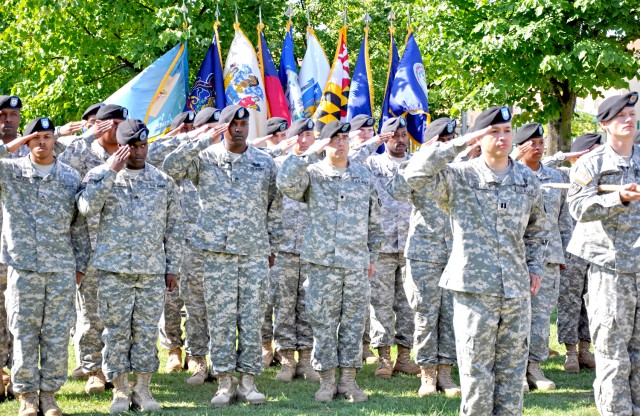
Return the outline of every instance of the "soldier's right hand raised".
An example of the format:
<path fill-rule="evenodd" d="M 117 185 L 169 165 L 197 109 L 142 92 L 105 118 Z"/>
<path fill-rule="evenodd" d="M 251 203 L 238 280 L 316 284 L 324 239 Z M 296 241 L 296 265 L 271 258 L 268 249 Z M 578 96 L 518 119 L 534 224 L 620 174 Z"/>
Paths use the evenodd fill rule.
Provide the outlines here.
<path fill-rule="evenodd" d="M 87 130 L 86 134 L 92 134 L 95 138 L 99 138 L 110 130 L 115 124 L 113 120 L 97 120 L 93 126 Z"/>
<path fill-rule="evenodd" d="M 126 162 L 129 157 L 130 153 L 130 147 L 127 145 L 121 147 L 107 159 L 106 164 L 112 171 L 118 172 L 125 166 Z"/>
<path fill-rule="evenodd" d="M 26 143 L 30 140 L 38 137 L 38 132 L 35 132 L 31 134 L 30 135 L 18 137 L 10 142 L 6 145 L 9 152 L 14 152 L 18 150 L 22 145 Z"/>
<path fill-rule="evenodd" d="M 330 138 L 326 138 L 324 139 L 317 139 L 312 146 L 310 146 L 306 153 L 308 154 L 313 153 L 315 153 L 320 154 L 327 146 L 330 142 L 331 140 Z"/>

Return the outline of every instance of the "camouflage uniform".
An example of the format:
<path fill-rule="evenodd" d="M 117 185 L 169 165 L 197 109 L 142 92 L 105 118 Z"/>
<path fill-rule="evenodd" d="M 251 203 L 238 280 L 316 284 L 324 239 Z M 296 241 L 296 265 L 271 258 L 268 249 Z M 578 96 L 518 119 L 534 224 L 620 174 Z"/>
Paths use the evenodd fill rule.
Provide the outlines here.
<path fill-rule="evenodd" d="M 563 254 L 569 242 L 573 226 L 572 220 L 568 210 L 568 206 L 565 202 L 566 192 L 562 190 L 548 187 L 542 188 L 545 210 L 547 214 L 547 228 L 550 234 L 547 243 L 545 257 L 545 277 L 541 282 L 541 287 L 537 294 L 531 298 L 531 336 L 529 350 L 529 361 L 541 363 L 548 358 L 549 351 L 550 319 L 552 311 L 556 307 L 558 299 L 560 274 L 559 266 L 564 265 L 565 261 Z M 563 181 L 560 173 L 554 169 L 541 165 L 540 170 L 535 173 L 541 183 L 559 183 Z"/>
<path fill-rule="evenodd" d="M 99 229 L 92 264 L 99 272 L 99 315 L 105 327 L 103 338 L 105 344 L 102 368 L 108 381 L 126 372 L 149 373 L 158 371 L 157 345 L 157 326 L 162 310 L 165 285 L 164 274 L 178 274 L 183 236 L 182 223 L 176 185 L 170 177 L 147 163 L 140 175 L 131 177 L 125 169 L 117 173 L 104 165 L 91 169 L 84 178 L 83 188 L 78 196 L 78 206 L 82 215 L 99 215 Z"/>
<path fill-rule="evenodd" d="M 90 264 L 86 273 L 76 291 L 76 311 L 77 319 L 74 337 L 74 343 L 84 372 L 88 373 L 100 370 L 102 365 L 102 350 L 104 346 L 102 339 L 102 334 L 104 327 L 98 315 L 98 300 L 97 296 L 99 279 L 97 270 Z M 67 146 L 64 152 L 60 155 L 59 160 L 77 170 L 82 179 L 88 171 L 106 162 L 110 155 L 100 144 L 93 135 L 85 135 L 78 138 Z M 92 252 L 95 248 L 99 218 L 98 216 L 87 217 Z"/>
<path fill-rule="evenodd" d="M 438 209 L 421 189 L 412 190 L 404 177 L 407 162 L 403 162 L 399 168 L 397 173 L 387 185 L 387 190 L 392 197 L 401 200 L 409 200 L 412 205 L 407 242 L 404 254 L 406 258 L 406 278 L 404 286 L 408 300 L 415 313 L 415 327 L 414 346 L 417 364 L 425 368 L 441 364 L 452 365 L 456 362 L 455 339 L 453 325 L 453 299 L 451 291 L 438 286 L 439 282 L 448 260 L 451 249 L 452 235 L 448 215 Z"/>
<path fill-rule="evenodd" d="M 360 368 L 362 364 L 362 337 L 364 330 L 364 312 L 369 300 L 370 291 L 367 270 L 377 259 L 381 244 L 384 239 L 380 221 L 381 204 L 376 192 L 371 173 L 361 165 L 350 161 L 347 170 L 342 174 L 329 165 L 326 161 L 310 164 L 310 156 L 299 156 L 290 155 L 283 163 L 278 175 L 278 187 L 284 195 L 294 200 L 307 203 L 309 214 L 300 258 L 308 263 L 306 303 L 307 313 L 313 333 L 312 367 L 318 371 L 330 370 L 336 367 L 349 368 Z"/>
<path fill-rule="evenodd" d="M 634 144 L 632 158 L 627 162 L 614 151 L 608 143 L 582 156 L 571 171 L 571 184 L 567 199 L 571 214 L 578 221 L 568 248 L 569 252 L 590 262 L 587 304 L 597 366 L 594 388 L 596 406 L 601 415 L 627 415 L 640 413 L 640 384 L 638 372 L 640 368 L 640 322 L 637 318 L 640 277 L 640 246 L 638 242 L 638 222 L 640 218 L 640 206 L 638 202 L 622 203 L 618 192 L 598 193 L 597 185 L 640 183 L 640 147 Z"/>
<path fill-rule="evenodd" d="M 19 394 L 39 391 L 56 392 L 66 380 L 69 334 L 74 322 L 73 306 L 74 296 L 75 271 L 85 272 L 89 256 L 89 249 L 86 223 L 83 217 L 78 215 L 74 197 L 80 185 L 80 178 L 77 172 L 59 161 L 55 162 L 53 171 L 44 178 L 39 177 L 33 167 L 29 158 L 7 159 L 7 147 L 3 144 L 0 149 L 0 175 L 0 198 L 3 210 L 2 243 L 2 262 L 9 266 L 6 299 L 9 328 L 13 337 L 13 352 L 12 375 L 13 390 Z"/>
<path fill-rule="evenodd" d="M 526 372 L 530 326 L 530 272 L 543 278 L 544 264 L 544 240 L 547 236 L 542 195 L 536 178 L 530 170 L 510 160 L 511 168 L 502 182 L 498 184 L 482 157 L 468 162 L 447 164 L 459 153 L 467 147 L 463 137 L 441 145 L 437 143 L 418 152 L 409 163 L 405 172 L 405 178 L 414 189 L 420 189 L 433 199 L 441 209 L 451 216 L 453 243 L 451 256 L 440 282 L 440 286 L 454 291 L 454 325 L 462 393 L 461 414 L 521 414 L 523 402 L 522 382 Z"/>
<path fill-rule="evenodd" d="M 198 191 L 201 209 L 196 226 L 192 234 L 192 244 L 202 251 L 204 270 L 204 292 L 210 341 L 209 350 L 212 371 L 214 375 L 236 370 L 252 374 L 260 374 L 262 370 L 260 329 L 263 317 L 268 267 L 267 258 L 275 249 L 271 249 L 273 236 L 280 231 L 280 221 L 271 207 L 277 191 L 275 184 L 276 167 L 271 157 L 251 146 L 234 161 L 225 147 L 224 142 L 213 145 L 207 137 L 186 143 L 168 155 L 164 163 L 164 169 L 177 180 L 191 179 Z"/>
<path fill-rule="evenodd" d="M 397 171 L 399 163 L 390 158 L 387 153 L 371 156 L 366 160 L 365 165 L 373 175 L 377 191 L 382 203 L 382 222 L 385 238 L 373 275 L 370 280 L 371 290 L 370 312 L 371 316 L 371 346 L 375 348 L 390 346 L 394 344 L 401 345 L 410 349 L 413 345 L 414 325 L 414 312 L 409 304 L 403 284 L 405 280 L 405 266 L 404 249 L 407 238 L 411 206 L 409 202 L 395 200 L 384 187 Z"/>

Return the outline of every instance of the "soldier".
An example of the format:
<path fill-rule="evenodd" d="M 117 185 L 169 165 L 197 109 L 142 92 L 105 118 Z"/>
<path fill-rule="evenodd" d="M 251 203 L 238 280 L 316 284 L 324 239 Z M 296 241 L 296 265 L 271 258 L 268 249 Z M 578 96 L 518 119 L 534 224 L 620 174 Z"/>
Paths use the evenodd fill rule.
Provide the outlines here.
<path fill-rule="evenodd" d="M 375 118 L 362 114 L 354 117 L 351 121 L 350 144 L 349 157 L 354 161 L 358 163 L 364 163 L 367 158 L 375 153 L 380 146 L 386 142 L 390 138 L 394 135 L 388 132 L 375 135 Z M 367 333 L 364 338 L 369 342 L 368 328 L 369 324 L 369 317 L 367 317 Z"/>
<path fill-rule="evenodd" d="M 281 210 L 283 228 L 282 237 L 279 241 L 277 262 L 270 270 L 273 297 L 274 335 L 276 351 L 280 354 L 282 367 L 276 376 L 277 380 L 288 382 L 295 376 L 314 382 L 319 381 L 319 376 L 311 366 L 311 352 L 313 345 L 312 331 L 305 308 L 305 283 L 308 264 L 300 256 L 305 228 L 308 218 L 307 205 L 284 196 L 280 191 L 275 203 L 277 208 Z M 288 138 L 295 138 L 297 141 L 292 150 L 293 155 L 302 156 L 315 141 L 314 130 L 315 124 L 311 119 L 303 118 L 295 121 L 286 133 Z M 288 156 L 280 156 L 274 160 L 279 167 Z M 298 362 L 296 363 L 294 355 L 298 351 Z"/>
<path fill-rule="evenodd" d="M 179 133 L 187 133 L 193 130 L 194 126 L 195 115 L 193 111 L 185 111 L 175 116 L 170 127 L 170 131 L 173 131 Z"/>
<path fill-rule="evenodd" d="M 295 138 L 287 138 L 286 131 L 289 128 L 288 123 L 284 118 L 276 117 L 272 117 L 267 122 L 266 136 L 258 138 L 252 140 L 252 145 L 258 147 L 265 152 L 275 158 L 286 153 L 296 142 Z M 264 329 L 269 330 L 270 335 L 265 338 L 266 331 L 263 331 L 263 340 L 271 342 L 273 338 L 272 333 L 273 329 L 272 324 L 272 316 L 270 313 L 268 320 L 263 328 Z M 266 147 L 261 146 L 266 143 Z M 273 306 L 271 305 L 271 310 Z"/>
<path fill-rule="evenodd" d="M 306 308 L 313 334 L 312 364 L 314 369 L 320 372 L 320 388 L 315 395 L 316 402 L 331 402 L 337 392 L 352 402 L 367 401 L 368 395 L 358 387 L 355 380 L 356 370 L 362 366 L 361 342 L 365 324 L 365 310 L 369 301 L 369 284 L 367 276 L 372 275 L 383 238 L 380 221 L 380 203 L 371 174 L 367 169 L 348 159 L 349 123 L 334 121 L 325 125 L 320 134 L 321 140 L 302 156 L 290 155 L 283 163 L 278 175 L 278 187 L 284 195 L 294 200 L 307 203 L 309 214 L 300 258 L 308 263 L 306 302 Z M 326 156 L 321 162 L 310 164 L 320 151 L 326 151 Z M 340 381 L 337 387 L 335 381 L 336 367 L 340 367 Z"/>
<path fill-rule="evenodd" d="M 90 170 L 83 181 L 83 187 L 78 196 L 78 208 L 83 215 L 98 215 L 100 219 L 97 243 L 92 261 L 93 267 L 99 272 L 99 314 L 104 326 L 103 339 L 105 343 L 103 361 L 103 373 L 114 386 L 110 413 L 128 412 L 130 399 L 134 406 L 144 411 L 162 409 L 148 390 L 152 374 L 157 371 L 159 363 L 156 349 L 158 323 L 162 310 L 165 287 L 171 293 L 176 287 L 183 237 L 179 201 L 176 185 L 170 177 L 146 162 L 148 130 L 142 121 L 128 118 L 119 125 L 116 133 L 119 149 L 102 165 Z M 128 378 L 132 370 L 135 378 L 131 395 Z"/>
<path fill-rule="evenodd" d="M 54 125 L 47 117 L 41 117 L 30 122 L 24 130 L 25 135 L 0 147 L 0 193 L 4 217 L 2 232 L 2 262 L 8 265 L 8 282 L 6 294 L 6 305 L 13 342 L 12 382 L 13 390 L 20 398 L 19 416 L 36 416 L 39 410 L 46 416 L 63 415 L 53 395 L 66 382 L 69 335 L 74 319 L 74 283 L 82 279 L 90 255 L 86 223 L 78 213 L 75 202 L 75 195 L 80 185 L 80 178 L 77 172 L 54 157 Z M 31 150 L 29 155 L 18 159 L 6 159 L 8 152 L 14 152 L 26 143 Z"/>
<path fill-rule="evenodd" d="M 558 301 L 560 274 L 560 268 L 564 267 L 565 261 L 563 254 L 568 244 L 573 227 L 567 204 L 565 204 L 566 194 L 563 190 L 544 186 L 542 190 L 549 234 L 546 247 L 544 278 L 541 282 L 541 287 L 536 296 L 531 298 L 531 326 L 528 363 L 526 378 L 524 382 L 525 392 L 530 386 L 542 390 L 550 390 L 555 389 L 555 383 L 547 378 L 540 367 L 540 363 L 546 360 L 549 354 L 550 316 Z M 559 183 L 564 182 L 559 172 L 540 163 L 544 152 L 544 128 L 538 123 L 527 123 L 519 128 L 515 136 L 516 152 L 522 154 L 515 157 L 521 160 L 536 176 L 541 183 Z M 521 148 L 526 145 L 528 150 L 523 152 Z"/>
<path fill-rule="evenodd" d="M 183 222 L 185 226 L 185 240 L 183 256 L 179 278 L 179 291 L 184 303 L 186 313 L 185 330 L 186 334 L 185 345 L 186 360 L 189 370 L 194 374 L 186 381 L 188 385 L 203 385 L 207 377 L 207 367 L 206 356 L 208 352 L 209 335 L 208 331 L 204 297 L 202 256 L 193 247 L 190 243 L 192 234 L 200 211 L 198 193 L 191 180 L 186 179 L 176 182 L 179 188 Z M 201 134 L 219 125 L 220 110 L 210 107 L 206 107 L 199 112 L 194 119 L 194 130 L 187 133 L 178 133 L 174 136 L 165 136 L 154 141 L 150 146 L 147 161 L 160 169 L 166 156 L 180 145 L 184 145 Z M 214 142 L 219 142 L 219 133 L 214 136 Z M 167 312 L 167 302 L 165 302 L 165 315 Z M 164 296 L 170 296 L 169 291 Z M 176 362 L 181 363 L 180 357 Z M 178 309 L 175 313 L 180 314 Z"/>
<path fill-rule="evenodd" d="M 640 246 L 638 242 L 640 211 L 640 187 L 640 148 L 633 143 L 637 120 L 635 106 L 638 100 L 637 91 L 607 98 L 598 108 L 597 120 L 607 133 L 607 143 L 579 158 L 571 172 L 571 183 L 567 198 L 571 214 L 578 222 L 568 247 L 569 252 L 589 261 L 587 306 L 597 365 L 594 386 L 595 402 L 600 414 L 604 416 L 637 414 L 640 407 L 640 380 L 638 376 L 640 349 L 638 342 L 640 323 L 637 316 L 640 272 Z M 598 185 L 619 185 L 619 191 L 603 192 L 598 189 Z"/>
<path fill-rule="evenodd" d="M 262 372 L 260 328 L 265 309 L 266 284 L 269 266 L 275 252 L 274 239 L 280 228 L 280 223 L 271 206 L 277 191 L 275 185 L 276 166 L 271 157 L 252 146 L 248 146 L 246 140 L 249 129 L 249 112 L 243 107 L 232 105 L 221 111 L 220 122 L 226 138 L 223 142 L 212 145 L 212 139 L 207 133 L 170 153 L 165 160 L 163 169 L 177 180 L 190 178 L 198 190 L 201 208 L 196 227 L 192 235 L 192 244 L 202 253 L 204 269 L 204 291 L 210 340 L 209 353 L 212 372 L 218 379 L 218 390 L 210 403 L 216 407 L 227 406 L 237 394 L 238 399 L 253 404 L 266 403 L 265 397 L 255 386 L 254 377 Z M 234 370 L 240 371 L 240 383 L 236 390 L 236 383 L 231 374 Z"/>
<path fill-rule="evenodd" d="M 412 157 L 405 171 L 405 178 L 413 188 L 429 195 L 450 217 L 453 235 L 451 256 L 440 281 L 440 286 L 453 291 L 454 307 L 454 325 L 462 391 L 461 414 L 521 414 L 523 402 L 522 380 L 525 376 L 530 325 L 530 294 L 537 293 L 544 268 L 544 241 L 547 235 L 542 195 L 536 178 L 530 170 L 508 158 L 513 138 L 510 110 L 506 107 L 492 107 L 482 112 L 468 134 L 442 145 L 426 147 Z M 448 163 L 465 148 L 479 141 L 482 149 L 481 156 L 468 162 Z"/>
<path fill-rule="evenodd" d="M 371 325 L 370 335 L 372 346 L 378 350 L 379 362 L 375 374 L 378 378 L 390 378 L 395 371 L 415 375 L 420 373 L 419 367 L 411 361 L 410 351 L 413 344 L 414 322 L 414 313 L 409 304 L 403 285 L 405 278 L 405 267 L 404 248 L 407 237 L 411 207 L 408 201 L 397 201 L 386 191 L 385 186 L 396 172 L 400 163 L 407 160 L 408 139 L 405 119 L 401 117 L 388 119 L 381 128 L 381 133 L 394 133 L 393 137 L 386 142 L 385 153 L 369 157 L 364 164 L 373 175 L 377 191 L 382 203 L 382 222 L 385 238 L 380 254 L 376 263 L 376 269 L 370 281 L 371 289 L 370 311 Z M 390 348 L 393 344 L 397 345 L 398 353 L 395 365 L 391 366 Z"/>
<path fill-rule="evenodd" d="M 391 196 L 400 200 L 410 200 L 412 207 L 407 241 L 404 253 L 406 260 L 406 278 L 404 284 L 406 295 L 415 313 L 414 347 L 416 356 L 416 363 L 420 366 L 421 384 L 418 393 L 420 397 L 437 394 L 438 389 L 448 396 L 460 396 L 460 389 L 451 378 L 451 370 L 456 360 L 455 341 L 453 325 L 453 300 L 451 291 L 439 287 L 438 285 L 450 254 L 452 238 L 451 227 L 446 214 L 435 206 L 423 189 L 411 189 L 404 177 L 407 162 L 403 162 L 398 168 L 398 172 L 388 184 L 387 189 Z M 425 142 L 422 146 L 429 146 L 450 141 L 455 135 L 456 121 L 443 117 L 432 122 L 426 129 L 424 134 Z"/>
<path fill-rule="evenodd" d="M 76 312 L 77 318 L 74 339 L 81 362 L 81 367 L 74 370 L 72 374 L 73 378 L 88 377 L 84 390 L 88 394 L 100 393 L 105 390 L 106 379 L 101 369 L 102 363 L 102 351 L 104 344 L 101 337 L 104 328 L 98 314 L 98 274 L 91 263 L 86 274 L 77 287 L 76 300 Z M 116 131 L 119 124 L 127 118 L 129 112 L 126 108 L 113 104 L 109 104 L 100 107 L 96 114 L 96 123 L 81 136 L 67 146 L 65 150 L 60 156 L 60 161 L 76 169 L 83 179 L 88 171 L 102 164 L 117 150 Z M 95 249 L 99 217 L 94 216 L 87 219 L 92 250 Z"/>
<path fill-rule="evenodd" d="M 73 133 L 80 131 L 84 134 L 95 125 L 97 120 L 96 116 L 98 111 L 105 103 L 96 103 L 88 107 L 82 115 L 82 121 L 69 123 L 69 128 L 62 131 L 57 127 L 56 131 L 59 137 L 57 137 L 57 143 L 62 143 L 65 147 L 77 139 L 77 138 Z M 71 129 L 79 129 L 72 132 Z"/>

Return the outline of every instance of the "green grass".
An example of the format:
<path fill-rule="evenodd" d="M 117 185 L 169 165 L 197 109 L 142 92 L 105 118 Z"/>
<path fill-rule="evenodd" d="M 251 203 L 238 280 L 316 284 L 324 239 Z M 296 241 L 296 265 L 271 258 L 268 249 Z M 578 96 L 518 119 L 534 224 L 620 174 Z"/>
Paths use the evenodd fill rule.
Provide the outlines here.
<path fill-rule="evenodd" d="M 419 378 L 404 375 L 395 376 L 390 380 L 377 380 L 374 376 L 375 366 L 365 365 L 357 377 L 358 384 L 367 391 L 370 397 L 367 403 L 351 404 L 339 398 L 329 404 L 314 403 L 314 395 L 318 385 L 299 380 L 286 384 L 275 381 L 276 369 L 270 368 L 256 380 L 259 389 L 268 396 L 268 404 L 259 406 L 236 404 L 224 409 L 213 409 L 209 404 L 217 385 L 209 383 L 199 387 L 187 387 L 185 381 L 189 376 L 187 372 L 169 374 L 163 373 L 167 352 L 161 349 L 161 372 L 152 378 L 152 392 L 157 400 L 161 402 L 164 415 L 282 415 L 341 415 L 345 414 L 392 415 L 458 415 L 460 399 L 448 399 L 441 395 L 427 398 L 418 398 Z M 525 394 L 525 415 L 560 415 L 573 416 L 598 414 L 594 404 L 592 388 L 594 373 L 583 369 L 580 374 L 568 375 L 563 372 L 564 355 L 548 360 L 542 367 L 548 377 L 556 382 L 558 389 L 551 392 L 532 392 Z M 84 415 L 108 414 L 111 392 L 91 396 L 86 395 L 83 390 L 84 381 L 69 380 L 58 395 L 58 401 L 65 414 Z M 0 404 L 0 415 L 16 415 L 19 406 L 17 400 Z M 563 354 L 565 350 L 556 344 L 555 324 L 552 328 L 552 347 Z M 71 347 L 69 369 L 76 367 Z"/>

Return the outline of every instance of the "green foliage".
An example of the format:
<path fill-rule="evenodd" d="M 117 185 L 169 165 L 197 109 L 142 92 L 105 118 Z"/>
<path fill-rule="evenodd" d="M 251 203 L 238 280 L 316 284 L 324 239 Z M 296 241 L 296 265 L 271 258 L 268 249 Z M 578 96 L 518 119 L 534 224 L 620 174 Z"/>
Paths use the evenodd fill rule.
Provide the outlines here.
<path fill-rule="evenodd" d="M 587 113 L 581 112 L 575 112 L 573 118 L 572 125 L 572 129 L 573 137 L 577 137 L 584 134 L 591 133 L 604 133 L 604 131 L 599 124 L 593 115 Z"/>

